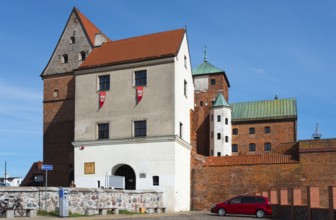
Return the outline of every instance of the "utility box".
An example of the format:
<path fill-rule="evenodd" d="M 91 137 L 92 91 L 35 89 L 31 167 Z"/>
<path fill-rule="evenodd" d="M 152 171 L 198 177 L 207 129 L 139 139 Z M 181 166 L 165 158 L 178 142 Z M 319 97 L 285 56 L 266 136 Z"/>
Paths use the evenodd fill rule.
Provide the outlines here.
<path fill-rule="evenodd" d="M 59 217 L 68 217 L 69 215 L 69 193 L 68 189 L 62 188 L 60 188 L 59 191 Z"/>

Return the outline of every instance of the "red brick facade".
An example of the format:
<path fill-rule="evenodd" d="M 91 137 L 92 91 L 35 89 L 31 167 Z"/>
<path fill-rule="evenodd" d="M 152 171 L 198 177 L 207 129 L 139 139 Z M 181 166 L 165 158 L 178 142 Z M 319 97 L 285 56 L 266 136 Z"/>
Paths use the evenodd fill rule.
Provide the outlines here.
<path fill-rule="evenodd" d="M 44 84 L 43 121 L 44 119 L 43 128 L 44 133 L 43 140 L 43 153 L 44 163 L 54 165 L 54 169 L 48 175 L 48 181 L 50 186 L 68 186 L 70 179 L 73 179 L 73 169 L 74 159 L 72 142 L 74 141 L 74 91 L 75 87 L 73 75 L 65 75 L 61 76 L 44 77 Z"/>
<path fill-rule="evenodd" d="M 233 152 L 232 155 L 258 154 L 273 152 L 281 153 L 288 149 L 282 149 L 280 145 L 282 143 L 291 143 L 296 142 L 296 121 L 283 121 L 285 120 L 279 121 L 269 120 L 267 121 L 254 122 L 246 123 L 236 123 L 232 124 L 232 129 L 237 129 L 237 134 L 232 134 L 232 144 L 236 144 L 238 147 L 238 152 Z M 255 151 L 250 151 L 249 145 L 254 143 L 256 147 Z M 266 143 L 270 143 L 270 151 L 264 148 Z M 254 133 L 250 135 L 250 128 L 254 128 Z"/>

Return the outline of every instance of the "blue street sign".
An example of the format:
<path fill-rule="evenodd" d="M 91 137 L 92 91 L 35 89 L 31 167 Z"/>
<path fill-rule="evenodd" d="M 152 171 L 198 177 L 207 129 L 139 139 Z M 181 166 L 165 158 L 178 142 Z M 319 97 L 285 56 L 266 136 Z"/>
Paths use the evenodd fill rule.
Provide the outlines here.
<path fill-rule="evenodd" d="M 41 170 L 53 170 L 53 165 L 43 164 L 41 166 Z"/>

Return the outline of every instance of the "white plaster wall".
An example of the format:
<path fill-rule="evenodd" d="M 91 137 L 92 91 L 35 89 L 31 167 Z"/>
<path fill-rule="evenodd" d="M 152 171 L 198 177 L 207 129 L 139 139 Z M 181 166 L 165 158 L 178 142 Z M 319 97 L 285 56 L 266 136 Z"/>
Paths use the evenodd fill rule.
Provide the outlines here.
<path fill-rule="evenodd" d="M 164 204 L 169 211 L 176 211 L 189 210 L 190 204 L 190 149 L 184 147 L 174 141 L 164 141 L 153 143 L 143 143 L 139 142 L 135 143 L 96 145 L 91 145 L 89 141 L 85 146 L 85 143 L 75 144 L 75 182 L 78 187 L 97 187 L 98 179 L 103 187 L 105 182 L 105 176 L 110 173 L 115 166 L 122 164 L 126 164 L 132 167 L 136 176 L 136 190 L 154 189 L 161 190 L 165 193 L 164 200 Z M 84 162 L 95 162 L 95 174 L 84 174 Z M 159 176 L 159 186 L 153 186 L 152 180 L 152 176 Z M 146 173 L 146 178 L 139 178 L 139 173 Z M 79 145 L 84 146 L 83 150 L 80 149 Z M 177 179 L 179 184 L 176 183 Z"/>
<path fill-rule="evenodd" d="M 196 76 L 194 77 L 194 81 L 195 91 L 206 91 L 208 90 L 208 86 L 209 82 L 208 84 L 209 78 L 208 80 L 208 75 L 202 75 L 200 76 Z"/>
<path fill-rule="evenodd" d="M 185 33 L 179 52 L 175 60 L 175 104 L 175 134 L 179 135 L 180 126 L 180 122 L 183 124 L 182 139 L 189 143 L 190 143 L 190 110 L 193 110 L 194 106 L 194 88 L 191 69 L 190 59 L 188 47 L 187 36 Z M 187 91 L 185 96 L 184 92 L 184 84 L 185 80 L 187 83 Z M 187 58 L 185 63 L 184 57 Z"/>
<path fill-rule="evenodd" d="M 228 155 L 232 155 L 232 136 L 231 115 L 231 109 L 227 107 L 223 107 L 219 108 L 213 108 L 214 121 L 210 124 L 213 126 L 213 130 L 214 134 L 213 143 L 214 155 L 216 156 L 218 151 L 219 152 L 220 152 L 222 156 Z M 217 122 L 217 115 L 221 115 L 221 122 Z M 217 138 L 217 133 L 221 133 L 221 138 L 219 141 Z M 228 120 L 228 125 L 225 124 L 225 118 L 229 119 Z M 225 136 L 228 136 L 228 142 L 225 142 Z"/>

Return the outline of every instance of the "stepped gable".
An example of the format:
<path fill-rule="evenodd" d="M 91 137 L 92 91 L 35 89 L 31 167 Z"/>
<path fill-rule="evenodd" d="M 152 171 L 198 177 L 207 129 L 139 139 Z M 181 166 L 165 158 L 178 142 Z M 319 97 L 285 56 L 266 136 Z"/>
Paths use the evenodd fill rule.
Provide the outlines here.
<path fill-rule="evenodd" d="M 80 69 L 117 64 L 155 59 L 167 57 L 171 57 L 176 56 L 179 50 L 185 33 L 185 29 L 178 29 L 169 31 L 157 33 L 141 36 L 131 38 L 108 42 L 104 44 L 99 48 L 94 49 L 89 57 L 85 60 L 79 68 Z"/>
<path fill-rule="evenodd" d="M 291 155 L 275 154 L 266 154 L 264 155 L 249 155 L 235 156 L 213 157 L 207 157 L 206 161 L 204 165 L 204 166 L 209 167 L 227 166 L 244 165 L 251 165 L 272 164 L 289 164 L 298 163 L 298 161 L 293 159 Z"/>
<path fill-rule="evenodd" d="M 77 8 L 73 8 L 74 12 L 77 14 L 80 21 L 83 27 L 83 28 L 87 35 L 89 40 L 90 40 L 91 46 L 94 46 L 95 39 L 95 35 L 99 33 L 102 33 L 99 28 L 96 27 L 89 19 L 85 17 L 85 15 L 80 12 Z M 107 42 L 108 42 L 112 41 L 105 35 L 103 36 L 106 38 Z"/>

